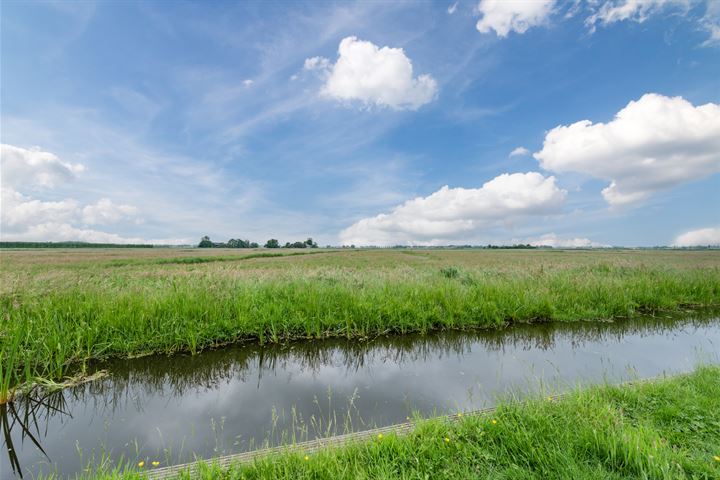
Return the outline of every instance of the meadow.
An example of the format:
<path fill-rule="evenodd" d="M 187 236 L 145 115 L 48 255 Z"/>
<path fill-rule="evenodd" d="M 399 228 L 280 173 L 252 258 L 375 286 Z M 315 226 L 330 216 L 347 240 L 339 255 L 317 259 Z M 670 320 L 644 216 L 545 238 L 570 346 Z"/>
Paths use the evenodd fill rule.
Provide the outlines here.
<path fill-rule="evenodd" d="M 720 367 L 701 366 L 692 373 L 650 382 L 619 386 L 598 386 L 587 389 L 578 389 L 558 399 L 537 397 L 528 401 L 503 403 L 494 412 L 482 415 L 464 415 L 453 423 L 444 418 L 419 419 L 408 435 L 388 434 L 310 453 L 295 449 L 260 458 L 246 464 L 236 463 L 225 468 L 213 463 L 201 463 L 195 472 L 184 471 L 174 478 L 229 479 L 415 479 L 428 478 L 547 479 L 614 479 L 635 478 L 658 479 L 715 479 L 720 477 Z M 138 464 L 99 468 L 78 478 L 141 480 L 155 467 L 149 459 Z"/>
<path fill-rule="evenodd" d="M 448 329 L 498 328 L 517 322 L 608 320 L 643 313 L 720 305 L 720 251 L 687 251 L 423 250 L 262 250 L 241 252 L 222 249 L 52 249 L 42 250 L 1 250 L 0 257 L 0 398 L 8 399 L 19 386 L 58 381 L 69 375 L 82 374 L 91 363 L 111 357 L 129 357 L 155 353 L 196 352 L 234 342 L 273 342 L 330 337 L 365 338 L 381 335 Z"/>

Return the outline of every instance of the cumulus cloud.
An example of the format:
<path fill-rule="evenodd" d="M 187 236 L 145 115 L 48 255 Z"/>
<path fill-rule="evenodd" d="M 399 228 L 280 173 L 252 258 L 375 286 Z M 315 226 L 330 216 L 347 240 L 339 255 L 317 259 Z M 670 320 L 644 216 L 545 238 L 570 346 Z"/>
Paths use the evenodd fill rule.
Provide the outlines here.
<path fill-rule="evenodd" d="M 131 219 L 136 220 L 137 208 L 129 205 L 115 203 L 106 197 L 93 204 L 84 205 L 72 198 L 45 200 L 34 197 L 20 191 L 42 189 L 37 194 L 53 194 L 52 190 L 76 179 L 76 175 L 84 171 L 84 165 L 64 162 L 55 155 L 37 148 L 30 149 L 2 144 L 2 181 L 0 219 L 0 232 L 4 241 L 73 241 L 127 243 L 145 243 L 149 241 L 137 238 L 127 238 L 111 233 L 77 227 L 73 224 L 81 223 L 85 225 L 108 225 Z M 150 241 L 156 243 L 173 243 L 184 239 L 159 239 Z"/>
<path fill-rule="evenodd" d="M 522 156 L 530 154 L 530 151 L 526 148 L 522 146 L 519 146 L 512 150 L 508 157 L 521 156 Z"/>
<path fill-rule="evenodd" d="M 43 201 L 26 196 L 9 187 L 3 187 L 1 196 L 2 202 L 2 209 L 0 209 L 0 222 L 4 231 L 11 230 L 22 231 L 34 224 L 55 221 L 70 221 L 77 215 L 78 204 L 75 200 L 69 199 L 58 201 Z"/>
<path fill-rule="evenodd" d="M 534 246 L 544 246 L 556 248 L 593 248 L 606 247 L 608 246 L 583 237 L 567 238 L 558 237 L 555 233 L 549 233 L 536 238 L 526 239 L 525 241 L 513 243 L 528 243 Z"/>
<path fill-rule="evenodd" d="M 362 41 L 353 36 L 344 38 L 339 44 L 337 61 L 333 64 L 325 57 L 314 57 L 305 59 L 304 69 L 319 72 L 325 81 L 320 93 L 329 98 L 348 102 L 357 101 L 367 106 L 374 106 L 415 110 L 433 100 L 437 93 L 438 87 L 434 78 L 426 74 L 415 77 L 412 64 L 402 48 L 380 47 L 368 41 Z"/>
<path fill-rule="evenodd" d="M 617 206 L 641 201 L 653 193 L 720 172 L 720 105 L 711 103 L 695 106 L 681 97 L 668 97 L 656 94 L 647 94 L 636 101 L 632 101 L 617 113 L 614 119 L 607 123 L 593 123 L 589 120 L 583 120 L 567 126 L 558 126 L 546 134 L 542 150 L 534 154 L 543 169 L 555 172 L 577 172 L 608 180 L 609 184 L 601 193 L 610 205 Z"/>
<path fill-rule="evenodd" d="M 686 10 L 689 8 L 690 4 L 689 0 L 617 0 L 613 1 L 608 1 L 600 5 L 594 13 L 587 18 L 585 22 L 593 31 L 597 23 L 604 25 L 608 25 L 620 21 L 634 21 L 638 23 L 644 22 L 648 17 L 661 11 L 669 7 L 680 7 Z"/>
<path fill-rule="evenodd" d="M 116 223 L 122 220 L 134 217 L 137 213 L 137 208 L 133 206 L 121 204 L 116 204 L 107 198 L 103 198 L 95 204 L 83 207 L 82 212 L 82 223 L 89 225 L 104 225 Z"/>
<path fill-rule="evenodd" d="M 54 154 L 44 151 L 37 147 L 29 149 L 6 144 L 0 144 L 0 177 L 3 186 L 13 186 L 17 188 L 45 187 L 50 188 L 71 181 L 78 174 L 84 171 L 85 167 L 81 164 L 74 164 L 62 161 Z"/>
<path fill-rule="evenodd" d="M 555 7 L 555 0 L 481 0 L 478 6 L 478 10 L 481 16 L 476 25 L 477 30 L 482 33 L 489 33 L 492 29 L 498 37 L 507 37 L 511 31 L 522 34 L 532 27 L 546 24 Z"/>
<path fill-rule="evenodd" d="M 514 221 L 530 215 L 540 215 L 556 213 L 561 209 L 567 192 L 557 187 L 554 177 L 545 177 L 536 171 L 526 173 L 503 174 L 485 183 L 482 187 L 473 189 L 443 187 L 431 195 L 410 200 L 395 208 L 391 212 L 360 220 L 340 233 L 341 244 L 372 245 L 382 246 L 400 244 L 412 244 L 416 245 L 446 243 L 455 240 L 459 241 L 471 234 L 477 233 L 480 229 Z"/>
<path fill-rule="evenodd" d="M 712 227 L 689 231 L 678 236 L 674 242 L 674 246 L 684 247 L 697 246 L 720 246 L 720 227 Z"/>
<path fill-rule="evenodd" d="M 83 206 L 77 201 L 73 199 L 64 199 L 56 201 L 44 201 L 28 196 L 16 191 L 10 187 L 3 187 L 1 196 L 2 206 L 0 213 L 0 224 L 2 228 L 3 239 L 56 240 L 73 240 L 84 241 L 92 231 L 97 238 L 101 238 L 105 233 L 92 230 L 83 230 L 75 228 L 71 225 L 78 222 L 88 225 L 108 225 L 135 218 L 137 211 L 135 207 L 127 205 L 118 205 L 107 199 L 102 199 L 95 204 Z M 70 238 L 68 232 L 78 233 L 75 237 Z M 138 243 L 131 239 L 122 243 Z M 57 231 L 54 233 L 50 230 L 57 227 Z"/>
<path fill-rule="evenodd" d="M 75 227 L 68 223 L 52 222 L 46 222 L 34 225 L 22 232 L 3 235 L 3 240 L 8 241 L 72 241 L 94 243 L 139 244 L 172 245 L 180 245 L 193 243 L 190 239 L 184 238 L 146 239 L 138 237 L 124 237 L 120 235 L 91 229 L 79 228 Z"/>

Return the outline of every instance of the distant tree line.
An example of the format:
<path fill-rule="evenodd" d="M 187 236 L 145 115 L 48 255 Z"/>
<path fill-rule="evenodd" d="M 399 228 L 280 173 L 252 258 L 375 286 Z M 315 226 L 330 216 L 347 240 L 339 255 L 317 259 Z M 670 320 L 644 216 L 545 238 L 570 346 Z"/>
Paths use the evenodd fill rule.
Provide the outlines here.
<path fill-rule="evenodd" d="M 0 241 L 0 248 L 154 248 L 154 245 L 148 244 L 124 244 L 102 243 L 74 242 L 69 241 L 65 242 L 22 242 Z"/>
<path fill-rule="evenodd" d="M 417 246 L 397 245 L 389 248 L 398 249 L 413 249 L 422 250 L 445 249 L 530 249 L 551 248 L 544 246 L 536 246 L 529 244 L 498 245 L 489 244 L 487 245 L 473 245 L 467 244 L 465 245 L 453 245 L 431 246 Z M 351 248 L 355 248 L 354 244 Z"/>
<path fill-rule="evenodd" d="M 222 242 L 214 242 L 207 236 L 203 236 L 198 245 L 199 248 L 259 248 L 259 244 L 255 242 L 250 242 L 249 240 L 231 239 L 224 243 Z M 309 238 L 303 242 L 286 242 L 284 246 L 281 246 L 280 242 L 276 239 L 270 239 L 262 246 L 265 248 L 318 248 L 318 244 L 311 238 Z"/>

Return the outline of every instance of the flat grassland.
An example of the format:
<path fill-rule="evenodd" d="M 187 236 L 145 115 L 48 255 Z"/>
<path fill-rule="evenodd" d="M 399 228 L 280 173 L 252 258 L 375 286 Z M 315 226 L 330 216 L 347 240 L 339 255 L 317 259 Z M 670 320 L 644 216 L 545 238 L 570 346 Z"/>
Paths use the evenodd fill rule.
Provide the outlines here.
<path fill-rule="evenodd" d="M 118 249 L 0 250 L 0 399 L 9 397 L 17 386 L 40 379 L 57 380 L 78 370 L 90 360 L 153 353 L 198 352 L 205 348 L 238 341 L 279 342 L 294 339 L 339 336 L 354 338 L 442 329 L 496 328 L 515 322 L 602 320 L 650 312 L 720 305 L 720 251 L 641 251 L 461 250 L 326 250 Z"/>

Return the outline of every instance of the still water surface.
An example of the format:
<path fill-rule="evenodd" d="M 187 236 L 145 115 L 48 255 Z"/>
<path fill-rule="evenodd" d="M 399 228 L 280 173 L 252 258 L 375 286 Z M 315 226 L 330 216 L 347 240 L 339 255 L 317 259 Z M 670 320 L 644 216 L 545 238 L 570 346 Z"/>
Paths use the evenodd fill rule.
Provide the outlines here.
<path fill-rule="evenodd" d="M 51 472 L 72 476 L 104 455 L 118 461 L 156 460 L 166 465 L 256 448 L 289 440 L 294 433 L 296 440 L 402 422 L 414 411 L 426 415 L 488 407 L 510 392 L 519 395 L 543 386 L 557 392 L 576 384 L 623 380 L 691 370 L 699 362 L 720 362 L 720 318 L 696 314 L 691 318 L 643 318 L 612 323 L 591 323 L 520 325 L 501 331 L 457 332 L 382 338 L 364 342 L 338 340 L 295 343 L 282 346 L 238 346 L 191 356 L 154 356 L 102 365 L 112 374 L 101 380 L 39 398 L 21 400 L 0 410 L 5 451 L 0 459 L 0 478 Z"/>

